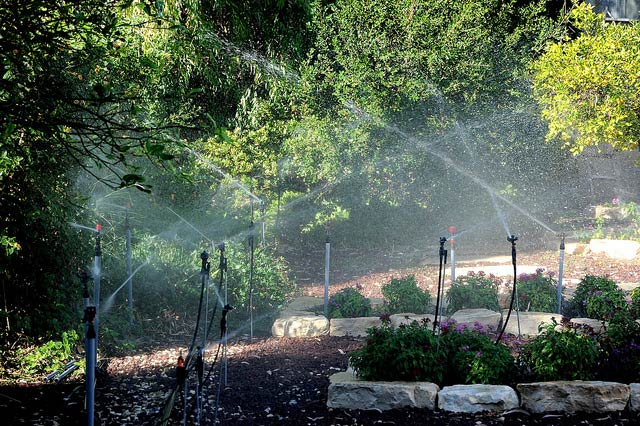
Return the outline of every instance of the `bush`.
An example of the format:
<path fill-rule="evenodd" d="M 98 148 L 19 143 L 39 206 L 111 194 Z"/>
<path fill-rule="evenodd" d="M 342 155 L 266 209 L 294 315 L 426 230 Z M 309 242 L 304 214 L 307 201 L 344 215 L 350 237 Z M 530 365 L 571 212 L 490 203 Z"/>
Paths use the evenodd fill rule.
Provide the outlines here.
<path fill-rule="evenodd" d="M 516 371 L 515 360 L 508 347 L 502 344 L 495 344 L 495 340 L 488 335 L 460 325 L 453 327 L 448 323 L 442 328 L 441 343 L 446 350 L 448 363 L 444 381 L 444 385 L 461 384 L 505 384 L 513 381 Z"/>
<path fill-rule="evenodd" d="M 15 374 L 21 377 L 25 377 L 37 375 L 44 375 L 62 367 L 70 359 L 75 347 L 80 341 L 79 333 L 72 329 L 61 334 L 61 339 L 48 341 L 38 346 L 26 347 L 18 349 L 15 356 L 16 368 Z"/>
<path fill-rule="evenodd" d="M 590 318 L 604 320 L 608 320 L 617 312 L 621 310 L 627 310 L 628 306 L 625 299 L 625 293 L 616 286 L 615 282 L 606 277 L 587 275 L 580 282 L 577 287 L 572 300 L 572 308 L 575 315 Z"/>
<path fill-rule="evenodd" d="M 370 301 L 357 290 L 349 287 L 342 290 L 331 296 L 328 303 L 328 314 L 329 318 L 346 318 L 365 317 L 371 315 L 371 306 Z"/>
<path fill-rule="evenodd" d="M 534 274 L 522 274 L 517 278 L 518 303 L 519 310 L 523 312 L 529 311 L 538 312 L 557 312 L 557 282 L 553 279 L 551 275 L 543 276 L 543 269 L 537 269 Z"/>
<path fill-rule="evenodd" d="M 449 304 L 448 308 L 449 314 L 461 309 L 484 308 L 499 312 L 500 308 L 498 301 L 498 287 L 500 282 L 494 275 L 486 276 L 483 271 L 478 273 L 470 272 L 467 276 L 463 276 L 456 279 L 449 290 L 447 291 L 446 298 Z"/>
<path fill-rule="evenodd" d="M 402 278 L 393 279 L 382 287 L 382 292 L 385 300 L 384 305 L 385 312 L 393 314 L 400 313 L 408 313 L 423 314 L 429 312 L 431 301 L 431 296 L 428 291 L 420 289 L 417 284 L 413 275 Z"/>
<path fill-rule="evenodd" d="M 419 323 L 415 321 L 408 325 L 402 325 L 394 331 L 388 322 L 384 322 L 382 326 L 373 328 L 368 331 L 368 339 L 364 347 L 352 352 L 349 356 L 349 363 L 357 372 L 359 376 L 366 380 L 397 381 L 395 380 L 414 381 L 428 381 L 436 383 L 442 383 L 446 365 L 446 354 L 444 348 L 439 350 L 437 341 L 428 322 Z"/>
<path fill-rule="evenodd" d="M 640 317 L 640 287 L 634 288 L 631 294 L 631 308 L 632 314 L 634 318 L 639 319 Z"/>
<path fill-rule="evenodd" d="M 640 325 L 634 319 L 630 312 L 626 311 L 618 311 L 608 322 L 606 331 L 600 341 L 602 356 L 600 374 L 602 380 L 607 380 L 625 383 L 640 382 Z"/>
<path fill-rule="evenodd" d="M 578 328 L 564 319 L 560 327 L 555 320 L 550 324 L 539 326 L 541 333 L 528 343 L 524 345 L 521 355 L 522 364 L 531 378 L 537 381 L 572 380 L 589 380 L 594 376 L 599 356 L 597 343 L 594 337 L 587 333 L 580 333 Z"/>

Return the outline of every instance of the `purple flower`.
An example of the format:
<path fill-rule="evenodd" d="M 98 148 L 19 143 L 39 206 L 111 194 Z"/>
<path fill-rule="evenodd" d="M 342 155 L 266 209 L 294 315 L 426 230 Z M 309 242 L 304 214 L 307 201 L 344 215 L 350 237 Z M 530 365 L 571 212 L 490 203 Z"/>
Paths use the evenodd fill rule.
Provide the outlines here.
<path fill-rule="evenodd" d="M 476 358 L 480 358 L 482 357 L 482 353 L 483 352 L 479 351 L 477 352 L 476 353 Z"/>
<path fill-rule="evenodd" d="M 359 291 L 363 290 L 363 288 L 364 288 L 362 284 L 358 283 L 356 285 L 356 289 Z"/>
<path fill-rule="evenodd" d="M 614 206 L 618 206 L 620 204 L 620 200 L 616 197 L 617 198 L 613 198 L 612 203 Z"/>

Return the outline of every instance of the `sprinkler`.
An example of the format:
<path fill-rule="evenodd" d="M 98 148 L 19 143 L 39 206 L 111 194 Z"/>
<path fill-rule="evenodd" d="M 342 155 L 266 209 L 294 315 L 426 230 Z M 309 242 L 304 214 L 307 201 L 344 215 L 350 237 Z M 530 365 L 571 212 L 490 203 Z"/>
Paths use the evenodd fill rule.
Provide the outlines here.
<path fill-rule="evenodd" d="M 565 235 L 563 232 L 561 235 L 561 240 L 559 250 L 560 248 L 559 269 L 558 275 L 557 296 L 557 313 L 561 315 L 562 307 L 562 302 L 563 280 L 563 266 L 564 262 L 565 240 Z"/>
<path fill-rule="evenodd" d="M 251 215 L 250 221 L 249 244 L 250 249 L 249 270 L 249 306 L 250 328 L 250 339 L 253 340 L 253 284 L 254 262 L 254 235 L 255 231 L 254 226 L 254 209 L 253 200 L 251 200 L 250 207 L 250 217 Z"/>
<path fill-rule="evenodd" d="M 455 281 L 455 257 L 454 242 L 455 226 L 450 226 L 449 229 L 450 236 L 449 239 L 450 245 L 450 249 L 451 255 L 450 253 L 451 269 L 451 277 L 450 279 L 452 283 Z"/>
<path fill-rule="evenodd" d="M 125 214 L 125 234 L 126 264 L 126 276 L 129 277 L 128 282 L 127 288 L 128 292 L 128 303 L 129 325 L 132 326 L 133 324 L 133 292 L 132 269 L 132 256 L 131 245 L 132 235 L 131 228 L 129 220 L 129 211 L 131 207 L 131 203 L 127 203 Z"/>
<path fill-rule="evenodd" d="M 95 388 L 95 383 L 97 344 L 97 334 L 94 325 L 94 321 L 96 318 L 96 306 L 87 306 L 84 311 L 84 315 L 83 322 L 87 324 L 87 329 L 85 342 L 86 364 L 85 370 L 86 370 L 85 376 L 86 398 L 87 426 L 93 426 L 94 422 Z"/>
<path fill-rule="evenodd" d="M 324 308 L 323 310 L 324 316 L 328 318 L 328 311 L 329 289 L 329 285 L 330 263 L 330 249 L 331 247 L 329 233 L 329 227 L 326 227 L 325 232 L 326 232 L 325 249 L 324 287 Z"/>
<path fill-rule="evenodd" d="M 100 295 L 101 273 L 101 258 L 102 254 L 101 247 L 101 233 L 102 227 L 100 224 L 96 224 L 95 231 L 96 231 L 95 252 L 93 277 L 94 281 L 94 303 L 96 312 L 94 316 L 95 318 L 94 322 L 95 326 L 95 362 L 97 366 L 97 353 L 99 330 L 99 318 L 98 313 L 100 305 Z"/>
<path fill-rule="evenodd" d="M 516 242 L 519 238 L 514 235 L 507 236 L 507 241 L 511 243 L 512 247 L 512 261 L 514 273 L 512 294 L 509 309 L 503 326 L 497 338 L 495 343 L 498 344 L 499 343 L 506 328 L 514 305 L 514 300 L 517 305 L 517 265 L 516 246 Z M 518 324 L 518 337 L 520 337 L 520 328 L 519 313 L 519 309 L 520 308 L 516 307 L 516 312 Z"/>
<path fill-rule="evenodd" d="M 435 310 L 433 330 L 435 332 L 439 322 L 438 319 L 440 313 L 441 305 L 441 294 L 443 285 L 442 285 L 444 277 L 443 271 L 443 267 L 446 265 L 447 251 L 444 247 L 444 245 L 447 240 L 445 237 L 440 237 L 439 258 L 439 269 L 437 291 L 436 305 Z"/>
<path fill-rule="evenodd" d="M 209 310 L 209 279 L 210 263 L 208 262 L 209 254 L 205 251 L 203 251 L 200 256 L 202 262 L 201 267 L 202 285 L 205 290 L 206 294 L 205 310 L 204 321 L 204 327 L 203 346 L 207 345 L 206 344 L 208 332 L 207 323 L 207 318 Z"/>
<path fill-rule="evenodd" d="M 226 342 L 227 326 L 227 316 L 228 312 L 234 309 L 231 305 L 227 304 L 223 307 L 222 314 L 220 324 L 220 339 L 224 342 Z"/>

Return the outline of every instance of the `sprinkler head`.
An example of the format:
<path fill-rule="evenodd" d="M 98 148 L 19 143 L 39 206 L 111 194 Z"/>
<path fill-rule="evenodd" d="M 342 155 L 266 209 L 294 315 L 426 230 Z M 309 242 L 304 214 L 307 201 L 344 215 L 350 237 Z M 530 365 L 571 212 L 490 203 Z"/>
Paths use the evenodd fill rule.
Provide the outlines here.
<path fill-rule="evenodd" d="M 440 237 L 440 245 L 443 245 L 447 240 L 447 238 L 445 237 Z"/>
<path fill-rule="evenodd" d="M 208 260 L 209 258 L 209 254 L 205 251 L 203 251 L 200 256 L 200 258 L 204 261 Z"/>
<path fill-rule="evenodd" d="M 225 251 L 225 244 L 223 243 L 221 243 L 216 246 L 217 249 L 223 252 Z"/>
<path fill-rule="evenodd" d="M 513 244 L 518 240 L 518 237 L 514 235 L 510 235 L 512 236 L 507 237 L 507 241 Z"/>
<path fill-rule="evenodd" d="M 455 232 L 455 226 L 450 226 L 449 228 L 449 232 L 450 234 L 454 234 Z"/>
<path fill-rule="evenodd" d="M 102 228 L 101 224 L 96 224 L 96 227 L 95 228 L 97 233 L 100 234 L 102 229 Z"/>

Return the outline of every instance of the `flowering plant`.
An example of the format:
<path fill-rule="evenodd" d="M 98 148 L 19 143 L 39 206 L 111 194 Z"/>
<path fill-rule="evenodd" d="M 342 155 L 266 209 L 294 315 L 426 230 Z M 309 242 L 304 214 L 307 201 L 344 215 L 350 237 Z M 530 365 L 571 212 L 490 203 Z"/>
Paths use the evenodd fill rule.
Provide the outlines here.
<path fill-rule="evenodd" d="M 465 276 L 458 277 L 447 292 L 446 297 L 449 304 L 448 311 L 451 313 L 461 309 L 484 308 L 499 312 L 500 308 L 498 300 L 498 287 L 501 283 L 499 279 L 492 274 L 488 276 L 482 271 L 476 273 L 472 271 Z"/>
<path fill-rule="evenodd" d="M 543 274 L 544 270 L 539 267 L 534 274 L 520 274 L 517 279 L 518 303 L 519 311 L 550 312 L 556 312 L 557 304 L 557 283 L 553 278 L 553 273 Z"/>
<path fill-rule="evenodd" d="M 384 305 L 385 311 L 392 314 L 399 313 L 408 313 L 421 314 L 429 312 L 431 301 L 431 296 L 428 291 L 419 288 L 413 275 L 401 278 L 393 279 L 382 287 L 382 292 L 385 300 Z"/>
<path fill-rule="evenodd" d="M 595 319 L 606 320 L 610 319 L 616 312 L 628 309 L 624 291 L 617 287 L 614 281 L 607 277 L 587 275 L 580 282 L 577 287 L 572 300 L 572 308 L 574 316 L 587 317 Z"/>

